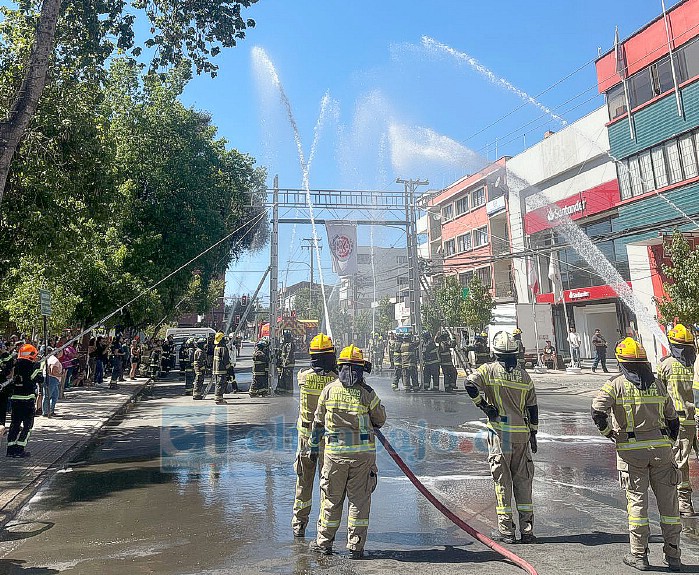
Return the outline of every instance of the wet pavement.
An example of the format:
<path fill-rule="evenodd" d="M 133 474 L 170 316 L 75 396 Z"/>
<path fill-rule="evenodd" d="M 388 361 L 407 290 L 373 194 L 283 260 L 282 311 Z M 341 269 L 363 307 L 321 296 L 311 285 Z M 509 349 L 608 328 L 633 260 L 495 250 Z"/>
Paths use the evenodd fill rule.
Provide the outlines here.
<path fill-rule="evenodd" d="M 293 469 L 297 397 L 251 398 L 246 394 L 229 395 L 229 406 L 215 406 L 211 399 L 199 403 L 180 395 L 184 384 L 174 375 L 156 387 L 155 397 L 141 401 L 126 417 L 111 424 L 86 452 L 44 487 L 0 537 L 0 574 L 184 574 L 265 573 L 293 574 L 474 573 L 504 574 L 521 572 L 448 522 L 418 493 L 381 448 L 379 455 L 380 481 L 373 500 L 367 560 L 355 563 L 346 558 L 341 526 L 334 557 L 316 557 L 307 551 L 308 540 L 294 541 L 289 527 L 295 477 Z M 617 483 L 613 445 L 597 435 L 589 416 L 589 398 L 562 393 L 543 383 L 539 393 L 541 421 L 534 496 L 538 546 L 510 546 L 544 574 L 572 573 L 629 573 L 620 561 L 627 548 L 625 498 Z M 494 493 L 486 462 L 483 422 L 464 391 L 451 395 L 430 392 L 413 394 L 391 392 L 388 377 L 371 376 L 371 382 L 385 403 L 389 418 L 385 434 L 420 478 L 455 513 L 486 534 L 495 527 Z M 683 537 L 684 562 L 699 566 L 699 540 L 690 532 Z M 657 513 L 651 508 L 652 532 L 651 563 L 658 566 L 662 560 Z M 699 468 L 693 461 L 692 478 L 699 486 Z M 241 373 L 239 381 L 249 381 L 249 373 Z M 699 567 L 689 566 L 685 571 L 699 573 Z M 311 517 L 317 517 L 317 495 Z M 316 529 L 310 525 L 307 533 L 311 538 Z"/>

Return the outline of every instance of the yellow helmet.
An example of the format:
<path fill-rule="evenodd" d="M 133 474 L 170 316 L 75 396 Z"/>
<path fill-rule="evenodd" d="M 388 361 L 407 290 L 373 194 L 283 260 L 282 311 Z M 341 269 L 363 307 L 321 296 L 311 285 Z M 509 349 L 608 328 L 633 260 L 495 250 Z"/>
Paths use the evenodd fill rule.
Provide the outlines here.
<path fill-rule="evenodd" d="M 226 335 L 222 332 L 217 332 L 215 335 L 214 339 L 214 343 L 217 344 L 221 342 L 221 341 L 225 336 Z"/>
<path fill-rule="evenodd" d="M 520 335 L 522 334 L 522 330 L 518 328 L 516 328 L 512 331 L 512 335 Z"/>
<path fill-rule="evenodd" d="M 683 324 L 676 324 L 673 328 L 669 330 L 667 335 L 670 342 L 675 344 L 684 345 L 692 345 L 694 342 L 694 337 L 691 331 L 686 328 Z"/>
<path fill-rule="evenodd" d="M 627 337 L 618 343 L 615 350 L 616 358 L 620 363 L 627 362 L 643 362 L 647 361 L 647 354 L 642 344 L 630 337 Z"/>
<path fill-rule="evenodd" d="M 362 350 L 354 345 L 351 345 L 344 348 L 340 353 L 338 361 L 338 365 L 349 364 L 365 366 L 365 362 Z"/>
<path fill-rule="evenodd" d="M 323 333 L 320 333 L 311 340 L 309 348 L 309 353 L 312 355 L 316 354 L 329 353 L 335 353 L 334 345 L 332 339 Z"/>

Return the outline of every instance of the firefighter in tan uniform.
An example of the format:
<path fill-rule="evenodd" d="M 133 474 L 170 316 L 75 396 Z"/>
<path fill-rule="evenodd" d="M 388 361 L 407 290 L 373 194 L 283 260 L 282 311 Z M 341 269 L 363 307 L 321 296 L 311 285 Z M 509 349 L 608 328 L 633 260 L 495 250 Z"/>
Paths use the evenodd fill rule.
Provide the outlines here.
<path fill-rule="evenodd" d="M 318 457 L 311 457 L 309 442 L 314 416 L 320 395 L 326 385 L 334 381 L 338 378 L 335 349 L 331 338 L 321 333 L 314 337 L 310 343 L 311 368 L 298 373 L 298 381 L 300 396 L 299 416 L 297 421 L 298 445 L 295 467 L 297 476 L 295 501 L 293 511 L 292 528 L 295 537 L 304 537 L 311 509 L 315 471 L 323 466 L 323 442 L 321 441 L 318 452 Z"/>
<path fill-rule="evenodd" d="M 671 446 L 679 434 L 680 422 L 672 402 L 663 383 L 655 377 L 643 346 L 631 338 L 626 338 L 616 346 L 616 356 L 622 371 L 621 375 L 605 383 L 592 402 L 592 417 L 601 434 L 615 442 L 620 483 L 626 491 L 631 553 L 622 558 L 625 564 L 640 570 L 649 570 L 648 547 L 650 531 L 648 513 L 648 490 L 649 484 L 656 497 L 664 543 L 665 564 L 673 571 L 680 571 L 680 535 L 682 527 L 679 512 L 677 487 L 679 475 Z"/>
<path fill-rule="evenodd" d="M 341 521 L 345 496 L 348 500 L 348 547 L 351 559 L 362 559 L 369 523 L 371 496 L 377 484 L 376 450 L 374 428 L 382 427 L 386 419 L 385 409 L 376 393 L 365 383 L 364 372 L 371 372 L 371 364 L 364 360 L 362 351 L 353 344 L 342 350 L 339 357 L 339 378 L 326 386 L 321 394 L 316 411 L 311 441 L 314 456 L 318 456 L 321 437 L 325 435 L 325 456 L 320 478 L 321 502 L 317 538 L 310 546 L 313 551 L 329 555 Z"/>
<path fill-rule="evenodd" d="M 499 331 L 493 338 L 492 348 L 496 361 L 482 365 L 469 375 L 466 382 L 466 390 L 476 406 L 484 412 L 488 419 L 488 460 L 495 485 L 497 504 L 498 531 L 493 533 L 493 538 L 501 542 L 516 543 L 515 525 L 513 521 L 512 498 L 514 494 L 518 515 L 522 543 L 534 543 L 532 489 L 534 467 L 531 454 L 537 451 L 536 435 L 538 427 L 538 405 L 533 383 L 527 372 L 518 365 L 518 343 L 509 332 Z"/>
<path fill-rule="evenodd" d="M 681 473 L 681 480 L 678 486 L 678 494 L 680 515 L 689 517 L 694 515 L 692 500 L 692 490 L 689 473 L 689 460 L 693 449 L 696 445 L 695 403 L 693 390 L 694 368 L 696 353 L 693 334 L 683 324 L 678 324 L 667 332 L 671 352 L 669 356 L 662 359 L 657 368 L 658 379 L 664 384 L 673 403 L 680 421 L 679 437 L 673 448 L 676 463 Z"/>

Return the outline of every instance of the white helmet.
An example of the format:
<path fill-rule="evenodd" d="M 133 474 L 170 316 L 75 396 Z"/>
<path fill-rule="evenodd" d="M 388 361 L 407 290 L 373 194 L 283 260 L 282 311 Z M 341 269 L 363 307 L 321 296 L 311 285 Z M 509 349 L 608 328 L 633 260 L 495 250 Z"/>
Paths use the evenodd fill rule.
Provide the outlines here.
<path fill-rule="evenodd" d="M 518 343 L 510 333 L 506 331 L 499 331 L 494 335 L 492 342 L 492 350 L 495 355 L 508 354 L 513 354 L 519 351 Z"/>

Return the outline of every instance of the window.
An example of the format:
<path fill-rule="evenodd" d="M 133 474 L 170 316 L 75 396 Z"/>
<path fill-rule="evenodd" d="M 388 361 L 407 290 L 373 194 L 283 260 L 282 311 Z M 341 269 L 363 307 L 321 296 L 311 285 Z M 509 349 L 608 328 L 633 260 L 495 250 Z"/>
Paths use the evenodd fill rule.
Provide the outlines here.
<path fill-rule="evenodd" d="M 654 180 L 653 175 L 651 155 L 650 151 L 645 151 L 639 155 L 640 176 L 642 180 L 642 187 L 644 193 L 654 189 Z"/>
<path fill-rule="evenodd" d="M 459 276 L 459 281 L 462 287 L 468 287 L 472 280 L 474 276 L 474 272 L 472 271 L 467 271 L 469 272 L 460 273 Z"/>
<path fill-rule="evenodd" d="M 474 230 L 473 235 L 473 243 L 475 247 L 479 247 L 484 246 L 488 244 L 488 230 L 487 226 L 485 226 Z"/>
<path fill-rule="evenodd" d="M 371 263 L 371 255 L 369 254 L 357 254 L 357 263 L 360 264 L 367 264 Z"/>
<path fill-rule="evenodd" d="M 471 204 L 474 209 L 485 204 L 485 191 L 484 187 L 482 187 L 477 189 L 472 192 L 472 200 Z"/>
<path fill-rule="evenodd" d="M 633 109 L 650 100 L 654 97 L 651 74 L 649 68 L 645 68 L 629 78 L 628 84 L 630 96 L 631 106 Z"/>
<path fill-rule="evenodd" d="M 449 204 L 449 205 L 443 207 L 442 210 L 442 220 L 445 221 L 449 221 L 449 220 L 453 219 L 453 204 Z"/>
<path fill-rule="evenodd" d="M 475 275 L 485 287 L 490 288 L 492 284 L 492 275 L 490 266 L 479 268 L 475 271 Z"/>
<path fill-rule="evenodd" d="M 607 92 L 607 102 L 609 113 L 609 117 L 613 120 L 626 112 L 626 104 L 623 84 L 619 84 Z"/>
<path fill-rule="evenodd" d="M 695 152 L 692 134 L 688 134 L 679 138 L 680 153 L 681 157 L 681 162 L 684 172 L 684 178 L 687 179 L 692 178 L 697 176 L 697 158 Z"/>
<path fill-rule="evenodd" d="M 662 145 L 651 149 L 653 169 L 655 176 L 655 184 L 658 189 L 668 185 L 667 172 L 663 148 Z"/>
<path fill-rule="evenodd" d="M 456 201 L 456 216 L 461 215 L 469 211 L 469 197 L 470 196 L 466 195 Z"/>
<path fill-rule="evenodd" d="M 472 239 L 470 231 L 469 233 L 457 237 L 458 251 L 463 252 L 468 251 L 472 249 Z"/>
<path fill-rule="evenodd" d="M 651 66 L 650 68 L 653 81 L 654 97 L 675 88 L 672 75 L 672 68 L 669 56 L 667 56 Z"/>
<path fill-rule="evenodd" d="M 632 197 L 632 193 L 630 179 L 630 173 L 628 167 L 628 160 L 622 160 L 617 166 L 618 180 L 619 178 L 620 186 L 621 199 L 624 200 Z"/>
<path fill-rule="evenodd" d="M 401 256 L 397 256 L 396 259 L 397 264 L 401 265 L 402 264 L 407 264 L 407 256 L 403 255 L 399 255 Z"/>
<path fill-rule="evenodd" d="M 699 39 L 696 39 L 691 42 L 686 44 L 680 48 L 676 53 L 678 57 L 677 60 L 679 64 L 678 69 L 680 70 L 679 79 L 680 83 L 699 75 Z"/>
<path fill-rule="evenodd" d="M 635 196 L 639 195 L 643 193 L 643 189 L 641 177 L 640 172 L 640 168 L 637 155 L 628 159 L 628 165 L 630 174 L 632 193 Z"/>
<path fill-rule="evenodd" d="M 444 243 L 444 253 L 445 257 L 447 257 L 455 254 L 455 239 L 451 239 L 445 242 Z"/>
<path fill-rule="evenodd" d="M 408 285 L 409 281 L 409 278 L 406 276 L 398 276 L 397 279 L 397 285 L 399 286 Z"/>
<path fill-rule="evenodd" d="M 682 180 L 682 173 L 679 150 L 676 140 L 672 140 L 664 144 L 665 153 L 669 168 L 669 183 L 673 184 Z"/>

